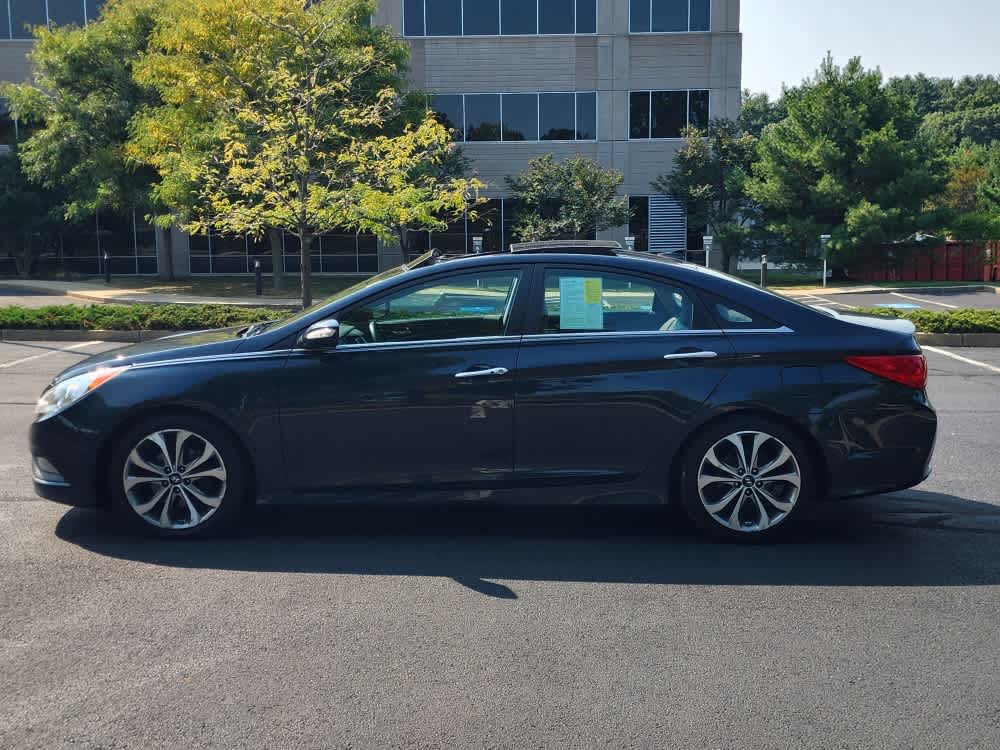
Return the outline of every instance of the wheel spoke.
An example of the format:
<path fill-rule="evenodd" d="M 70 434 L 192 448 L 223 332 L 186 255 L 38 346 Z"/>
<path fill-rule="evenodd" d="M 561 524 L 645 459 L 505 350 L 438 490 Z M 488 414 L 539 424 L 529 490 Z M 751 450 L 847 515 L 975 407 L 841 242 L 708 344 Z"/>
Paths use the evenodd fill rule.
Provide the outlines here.
<path fill-rule="evenodd" d="M 788 448 L 783 445 L 781 450 L 776 458 L 763 467 L 760 467 L 758 474 L 758 478 L 764 479 L 769 473 L 778 469 L 784 465 L 792 456 L 792 455 Z"/>
<path fill-rule="evenodd" d="M 137 486 L 143 484 L 155 483 L 159 484 L 165 480 L 161 476 L 157 477 L 142 477 L 128 476 L 125 480 L 124 484 L 126 492 L 129 492 Z"/>
<path fill-rule="evenodd" d="M 184 430 L 178 430 L 176 434 L 174 449 L 174 455 L 173 466 L 175 469 L 183 465 L 182 458 L 182 448 L 187 439 L 192 436 L 192 433 Z"/>
<path fill-rule="evenodd" d="M 788 473 L 786 474 L 761 478 L 760 481 L 765 482 L 786 482 L 797 488 L 802 484 L 798 473 Z"/>
<path fill-rule="evenodd" d="M 129 461 L 140 468 L 153 473 L 160 477 L 165 477 L 169 472 L 165 471 L 163 467 L 156 466 L 148 462 L 139 455 L 137 447 L 131 453 L 129 457 Z"/>
<path fill-rule="evenodd" d="M 191 463 L 186 468 L 189 473 L 190 472 L 202 465 L 212 457 L 216 455 L 216 451 L 212 445 L 206 441 L 204 444 L 204 448 L 201 456 Z"/>
<path fill-rule="evenodd" d="M 227 474 L 224 468 L 218 467 L 220 468 L 210 469 L 201 472 L 193 473 L 188 473 L 183 476 L 187 479 L 212 478 L 225 482 L 227 478 Z"/>
<path fill-rule="evenodd" d="M 211 508 L 218 508 L 221 503 L 222 496 L 214 497 L 205 494 L 192 485 L 188 485 L 185 489 L 191 495 L 205 505 Z"/>
<path fill-rule="evenodd" d="M 162 510 L 159 519 L 159 523 L 161 527 L 170 527 L 171 525 L 169 514 L 171 506 L 176 496 L 174 492 L 170 492 L 164 502 Z"/>
<path fill-rule="evenodd" d="M 757 493 L 755 492 L 753 496 L 753 499 L 760 515 L 760 519 L 756 531 L 763 531 L 770 527 L 771 523 L 769 515 L 766 510 Z"/>
<path fill-rule="evenodd" d="M 156 505 L 170 489 L 169 486 L 161 489 L 148 501 L 138 505 L 133 505 L 134 511 L 142 516 L 152 510 Z"/>
<path fill-rule="evenodd" d="M 726 494 L 723 498 L 716 502 L 711 504 L 705 504 L 705 509 L 711 514 L 721 513 L 732 501 L 736 497 L 743 492 L 742 486 L 738 486 Z"/>
<path fill-rule="evenodd" d="M 186 490 L 182 488 L 181 493 L 190 514 L 189 523 L 193 526 L 198 524 L 201 520 L 201 516 L 195 508 Z"/>
<path fill-rule="evenodd" d="M 158 447 L 164 460 L 164 465 L 168 473 L 172 473 L 174 470 L 174 465 L 171 460 L 170 453 L 163 438 L 163 432 L 157 432 L 147 437 L 147 440 L 151 442 Z"/>
<path fill-rule="evenodd" d="M 750 470 L 758 466 L 759 449 L 770 439 L 770 436 L 759 432 L 754 434 L 754 436 L 749 465 Z"/>
<path fill-rule="evenodd" d="M 735 479 L 739 477 L 737 470 L 727 465 L 721 461 L 716 454 L 715 449 L 716 446 L 713 446 L 706 455 L 705 459 L 713 466 L 719 469 Z"/>
<path fill-rule="evenodd" d="M 758 487 L 754 489 L 758 496 L 782 513 L 789 513 L 794 507 L 794 501 L 791 502 L 779 500 L 762 487 Z"/>
<path fill-rule="evenodd" d="M 746 500 L 746 493 L 741 492 L 737 501 L 728 519 L 728 527 L 738 530 L 741 528 L 739 521 L 740 513 Z"/>
<path fill-rule="evenodd" d="M 727 436 L 726 440 L 731 444 L 736 447 L 740 463 L 740 467 L 744 472 L 748 472 L 750 468 L 748 465 L 743 442 L 742 433 Z"/>

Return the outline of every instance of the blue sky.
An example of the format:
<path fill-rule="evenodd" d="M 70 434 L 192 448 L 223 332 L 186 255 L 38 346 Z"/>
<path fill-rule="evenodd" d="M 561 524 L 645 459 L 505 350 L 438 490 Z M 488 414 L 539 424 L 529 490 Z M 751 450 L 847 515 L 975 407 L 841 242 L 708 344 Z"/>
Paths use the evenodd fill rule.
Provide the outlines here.
<path fill-rule="evenodd" d="M 1000 74 L 1000 0 L 796 0 L 741 0 L 741 29 L 744 35 L 743 87 L 779 95 L 783 81 L 794 86 L 813 73 L 828 49 L 839 63 L 859 54 L 867 67 L 879 66 L 887 77 L 924 71 L 927 75 L 956 77 L 966 74 Z"/>

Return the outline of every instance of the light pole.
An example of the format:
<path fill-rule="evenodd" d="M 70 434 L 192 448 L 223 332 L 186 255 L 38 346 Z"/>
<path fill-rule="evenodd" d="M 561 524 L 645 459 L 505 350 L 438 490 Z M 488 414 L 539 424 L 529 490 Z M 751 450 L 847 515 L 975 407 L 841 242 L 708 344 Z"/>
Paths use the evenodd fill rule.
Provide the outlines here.
<path fill-rule="evenodd" d="M 631 252 L 635 250 L 636 238 L 633 236 L 626 236 L 625 239 L 627 250 Z"/>
<path fill-rule="evenodd" d="M 823 272 L 822 285 L 825 289 L 827 285 L 828 262 L 827 251 L 828 245 L 832 237 L 828 234 L 824 234 L 819 237 L 823 264 Z"/>
<path fill-rule="evenodd" d="M 703 236 L 704 250 L 705 248 L 705 267 L 710 269 L 710 258 L 711 252 L 714 242 L 714 237 L 710 235 Z"/>

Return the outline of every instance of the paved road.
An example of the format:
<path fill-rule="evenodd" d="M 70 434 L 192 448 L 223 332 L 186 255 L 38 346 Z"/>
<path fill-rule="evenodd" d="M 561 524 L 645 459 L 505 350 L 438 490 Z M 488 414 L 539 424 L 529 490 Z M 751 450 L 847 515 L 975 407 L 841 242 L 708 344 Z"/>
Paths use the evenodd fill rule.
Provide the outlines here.
<path fill-rule="evenodd" d="M 825 294 L 821 292 L 795 295 L 799 299 L 809 305 L 824 305 L 839 309 L 851 307 L 875 307 L 882 306 L 903 309 L 922 309 L 930 311 L 945 312 L 961 308 L 1000 309 L 1000 295 L 992 292 L 973 292 L 951 289 L 930 290 L 926 291 L 904 289 L 896 292 L 842 293 Z"/>
<path fill-rule="evenodd" d="M 108 345 L 0 345 L 0 748 L 359 747 L 922 747 L 1000 747 L 1000 396 L 1000 373 L 946 355 L 963 357 L 1000 368 L 1000 350 L 930 351 L 932 396 L 942 415 L 935 476 L 918 490 L 825 508 L 815 524 L 792 544 L 758 548 L 708 544 L 652 511 L 460 512 L 263 511 L 242 537 L 209 544 L 159 543 L 118 535 L 103 515 L 40 502 L 31 495 L 24 438 L 38 391 L 55 371 Z"/>

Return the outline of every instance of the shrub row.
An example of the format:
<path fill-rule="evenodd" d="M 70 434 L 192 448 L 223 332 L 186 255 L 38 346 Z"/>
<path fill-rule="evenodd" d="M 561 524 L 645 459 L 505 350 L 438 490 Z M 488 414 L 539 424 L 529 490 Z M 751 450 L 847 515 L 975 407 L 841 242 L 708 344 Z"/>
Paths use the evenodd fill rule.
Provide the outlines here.
<path fill-rule="evenodd" d="M 913 322 L 918 332 L 929 333 L 1000 333 L 1000 309 L 962 309 L 951 311 L 934 312 L 923 310 L 900 310 L 889 308 L 859 308 L 855 311 L 888 317 L 903 318 Z"/>
<path fill-rule="evenodd" d="M 108 304 L 87 306 L 67 305 L 42 307 L 33 309 L 15 306 L 0 307 L 0 329 L 64 330 L 118 330 L 123 331 L 146 330 L 194 330 L 237 326 L 285 317 L 287 312 L 258 308 L 248 308 L 220 305 L 142 305 Z"/>

